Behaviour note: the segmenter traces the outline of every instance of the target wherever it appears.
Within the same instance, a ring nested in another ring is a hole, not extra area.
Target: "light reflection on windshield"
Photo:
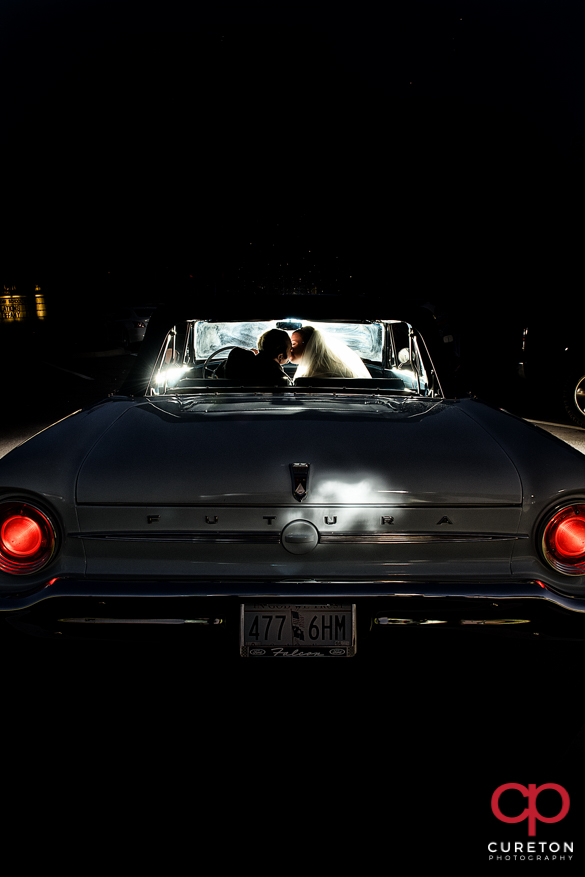
[[[431,381],[427,376],[427,366],[420,354],[416,336],[410,330],[409,324],[393,321],[388,324],[378,320],[370,322],[328,322],[315,320],[302,322],[317,327],[326,334],[333,349],[337,339],[344,342],[367,366],[368,377],[356,379],[322,378],[317,376],[314,380],[302,375],[298,377],[294,365],[286,364],[284,370],[295,390],[328,395],[363,393],[369,390],[383,394],[386,405],[390,395],[443,396],[440,386],[433,376],[432,365],[429,359]],[[302,321],[289,317],[285,319],[258,321],[221,321],[187,320],[171,327],[161,347],[150,376],[147,395],[197,392],[209,389],[208,382],[213,381],[213,389],[241,393],[250,382],[240,375],[230,377],[226,376],[224,363],[233,347],[239,347],[257,351],[258,338],[270,328],[285,328],[292,335]],[[283,392],[291,387],[274,384],[274,389]],[[264,382],[257,386],[273,387],[273,382]]]
[[[198,359],[205,359],[214,351],[229,344],[252,349],[257,347],[258,338],[267,330],[276,327],[278,323],[290,322],[292,326],[299,321],[288,318],[283,320],[240,322],[198,322],[196,326],[195,347]],[[364,324],[332,323],[317,321],[309,322],[326,333],[343,341],[363,359],[382,362],[383,354],[383,326],[379,323]]]

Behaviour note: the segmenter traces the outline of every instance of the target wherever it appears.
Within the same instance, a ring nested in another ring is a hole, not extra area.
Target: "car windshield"
[[[332,391],[375,392],[426,395],[443,395],[425,347],[408,323],[389,320],[353,321],[305,321],[292,317],[278,319],[246,321],[189,320],[175,325],[168,333],[153,368],[147,390],[149,395],[198,393],[207,391],[236,392],[250,386],[272,387],[280,389]],[[314,326],[323,336],[327,345],[342,357],[334,369],[312,371],[300,361],[279,360],[267,368],[263,363],[252,365],[260,337],[269,330],[284,330],[290,336],[306,324]]]
[[[243,322],[197,322],[195,334],[195,351],[197,359],[205,359],[221,347],[232,345],[253,349],[257,348],[258,338],[268,329],[281,328],[291,333],[303,325],[302,321],[289,318],[282,320]],[[383,328],[381,323],[339,323],[312,321],[312,325],[320,329],[326,336],[338,338],[345,343],[363,359],[381,363],[383,356]],[[222,356],[227,357],[229,351],[224,351]]]

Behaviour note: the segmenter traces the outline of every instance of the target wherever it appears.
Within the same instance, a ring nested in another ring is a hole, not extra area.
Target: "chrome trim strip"
[[[152,534],[130,533],[70,533],[70,537],[97,540],[125,542],[160,543],[203,543],[276,544],[281,542],[281,533],[252,532],[248,533],[226,531],[218,532],[212,534],[186,533],[162,533]],[[526,535],[463,533],[428,533],[416,534],[394,533],[372,534],[334,533],[320,533],[319,542],[323,544],[358,543],[382,544],[459,543],[468,543],[502,541],[511,541],[530,538]]]
[[[525,536],[498,534],[432,534],[411,534],[393,533],[389,534],[320,534],[320,542],[327,543],[345,542],[350,543],[374,543],[378,544],[393,543],[402,543],[413,544],[429,542],[435,543],[507,541],[529,538]]]
[[[253,544],[262,543],[280,543],[280,532],[270,533],[250,533],[218,532],[209,535],[182,533],[159,533],[155,535],[138,534],[82,533],[69,533],[71,537],[86,539],[123,542],[159,543],[249,543]]]
[[[530,619],[501,618],[475,619],[448,619],[404,618],[397,618],[385,616],[376,616],[373,620],[374,624],[385,626],[386,625],[406,625],[415,626],[437,624],[464,625],[490,625],[519,624],[530,623]]]
[[[417,509],[439,509],[447,511],[451,509],[474,509],[487,510],[504,508],[509,509],[522,508],[522,502],[514,503],[482,503],[464,502],[434,503],[422,501],[403,502],[351,503],[337,503],[314,502],[307,500],[304,509],[319,509],[352,510],[359,509],[374,510],[379,509],[390,510],[398,508]],[[77,506],[81,508],[141,508],[153,508],[153,503],[137,502],[126,502],[118,503],[90,501],[86,502],[77,502]],[[156,508],[186,508],[194,510],[198,509],[223,508],[223,503],[214,505],[213,503],[161,502],[156,504]],[[232,501],[227,508],[238,509],[244,508],[250,510],[267,508],[265,503],[242,502]],[[293,509],[291,503],[276,502],[271,504],[269,508]]]
[[[205,618],[183,619],[157,618],[127,618],[105,617],[68,617],[66,618],[59,618],[57,622],[92,623],[119,624],[196,624],[215,625],[223,623],[223,619],[209,617]]]

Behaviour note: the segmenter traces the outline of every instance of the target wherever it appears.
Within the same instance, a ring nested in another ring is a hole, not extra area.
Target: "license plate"
[[[295,604],[247,603],[241,605],[241,656],[246,657],[352,657],[356,650],[355,633],[356,627],[355,604]]]

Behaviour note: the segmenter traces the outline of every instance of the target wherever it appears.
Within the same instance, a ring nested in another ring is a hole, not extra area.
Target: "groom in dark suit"
[[[258,340],[258,350],[256,354],[251,350],[237,347],[232,350],[228,356],[223,373],[218,376],[240,380],[244,383],[252,385],[287,385],[291,383],[282,366],[289,361],[291,349],[291,342],[289,334],[283,329],[269,329]]]

